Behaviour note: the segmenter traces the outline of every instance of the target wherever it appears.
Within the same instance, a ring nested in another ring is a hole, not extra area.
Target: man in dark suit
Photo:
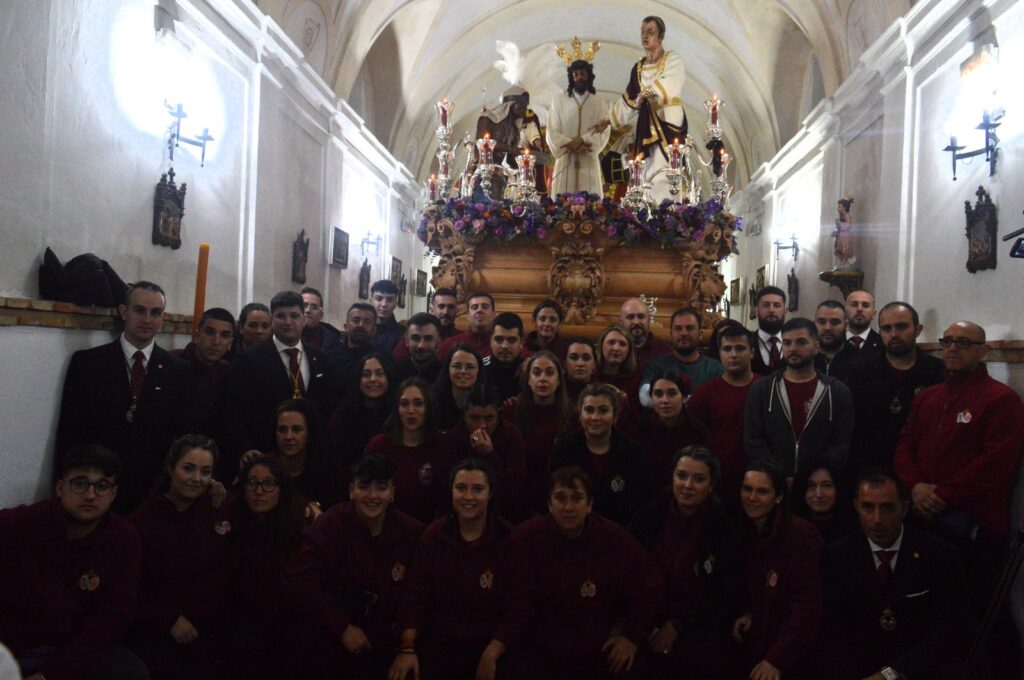
[[[884,350],[880,334],[869,327],[875,315],[875,300],[873,294],[865,290],[855,290],[846,297],[846,309],[848,321],[847,338],[847,343],[857,350],[868,350],[873,352],[880,353]]]
[[[336,382],[330,371],[326,354],[300,341],[305,321],[302,296],[292,291],[282,291],[271,299],[272,337],[244,351],[232,364],[228,374],[225,398],[223,454],[220,469],[222,477],[227,481],[236,473],[239,457],[248,450],[255,450],[266,453],[275,450],[275,409],[283,401],[304,396],[316,403],[323,418],[328,417],[338,401]]]
[[[146,281],[140,281],[129,288],[125,302],[117,308],[124,323],[124,331],[118,339],[106,345],[77,352],[73,355],[65,378],[57,434],[55,470],[62,468],[58,461],[75,445],[98,444],[113,450],[123,461],[114,511],[126,513],[142,502],[161,471],[165,455],[177,436],[197,431],[196,390],[190,366],[155,344],[155,338],[161,327],[167,298],[159,285]]]
[[[820,372],[849,384],[851,374],[857,371],[857,362],[863,356],[846,338],[848,324],[847,313],[843,303],[832,299],[821,302],[816,310],[814,320],[818,330],[820,351],[815,359],[815,367]]]
[[[305,344],[325,352],[329,352],[341,342],[341,331],[323,320],[324,312],[322,295],[319,290],[308,286],[301,289],[300,294],[302,298],[305,317],[305,325],[302,332],[302,339]]]
[[[782,358],[782,327],[786,319],[786,293],[776,286],[765,286],[757,292],[754,303],[758,326],[755,336],[756,341],[751,368],[755,374],[765,376],[784,366]]]
[[[829,678],[845,679],[891,680],[895,678],[939,678],[960,677],[966,641],[971,639],[972,628],[963,567],[953,546],[903,523],[910,506],[906,491],[894,474],[881,468],[870,468],[859,474],[854,504],[863,530],[827,545],[824,566],[827,614],[823,663],[827,664]]]

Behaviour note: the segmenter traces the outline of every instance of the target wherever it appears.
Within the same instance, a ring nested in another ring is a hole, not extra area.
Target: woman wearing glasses
[[[146,501],[130,515],[129,520],[136,528],[143,546],[143,555],[134,641],[135,652],[146,662],[154,679],[203,680],[216,677],[215,664],[222,645],[229,604],[228,563],[235,526],[234,504],[230,500],[217,506],[208,491],[212,482],[218,450],[212,439],[201,435],[185,435],[174,442],[166,458],[164,475]]]
[[[434,400],[437,406],[437,419],[439,430],[446,431],[461,422],[465,396],[474,385],[483,380],[483,362],[478,352],[469,344],[457,344],[450,353],[433,388]]]
[[[291,621],[284,599],[282,581],[285,571],[297,556],[304,522],[302,502],[295,496],[291,478],[286,474],[280,460],[261,456],[251,460],[242,467],[239,484],[244,502],[239,507],[235,530],[236,536],[231,563],[232,579],[237,588],[233,611],[233,659],[228,672],[230,676],[255,680],[268,680],[286,676],[292,663],[288,645],[279,645],[291,628]]]

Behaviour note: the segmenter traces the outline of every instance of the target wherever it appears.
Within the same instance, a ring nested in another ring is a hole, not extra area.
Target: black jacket
[[[782,369],[752,384],[747,398],[744,432],[744,441],[749,460],[770,458],[781,464],[788,476],[794,476],[799,468],[814,458],[823,458],[831,461],[838,470],[843,470],[847,462],[854,421],[853,400],[849,390],[841,381],[818,373],[819,382],[806,423],[799,439],[795,437],[791,419],[787,392],[784,382]]]
[[[80,444],[101,444],[121,456],[122,465],[114,507],[118,512],[127,512],[145,500],[151,487],[163,469],[163,461],[172,443],[179,436],[199,430],[195,382],[191,368],[184,360],[174,357],[158,346],[154,346],[147,365],[145,383],[132,422],[128,422],[127,413],[131,405],[131,388],[125,355],[119,339],[109,344],[73,353],[65,378],[57,434],[55,461],[59,461],[72,446]]]
[[[878,466],[892,468],[894,452],[902,429],[907,419],[914,398],[923,388],[942,383],[944,379],[943,361],[919,351],[916,363],[900,377],[889,365],[884,353],[876,353],[867,357],[858,364],[858,369],[848,383],[854,399],[856,418],[851,449],[850,472],[854,474],[867,467]]]
[[[963,567],[953,546],[904,524],[902,541],[888,593],[882,586],[867,539],[860,530],[827,546],[823,567],[826,608],[824,648],[830,676],[840,680],[865,678],[888,665],[908,678],[936,678],[959,677],[955,663],[963,658],[964,644],[972,639],[973,629]],[[891,610],[895,628],[889,632],[881,627],[881,616],[887,607]]]

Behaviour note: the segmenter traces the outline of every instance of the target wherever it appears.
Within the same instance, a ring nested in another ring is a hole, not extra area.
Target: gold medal
[[[891,609],[887,607],[883,610],[879,620],[881,628],[886,631],[893,631],[896,627],[896,620]]]
[[[897,396],[894,396],[889,406],[889,410],[893,415],[897,415],[901,413],[903,409],[902,404]]]

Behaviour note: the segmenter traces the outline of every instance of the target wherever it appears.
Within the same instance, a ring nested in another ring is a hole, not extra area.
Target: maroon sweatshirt
[[[754,380],[742,387],[732,386],[719,376],[699,386],[688,400],[686,408],[695,418],[707,427],[708,446],[720,461],[722,473],[722,487],[717,490],[719,496],[726,499],[730,505],[735,505],[744,472],[748,461],[744,446],[744,429],[746,402],[751,385],[762,377],[754,373]]]
[[[776,512],[769,534],[756,536],[751,530],[745,547],[747,592],[745,611],[752,616],[752,625],[744,639],[745,658],[751,668],[762,660],[766,660],[785,674],[804,665],[815,646],[823,620],[823,595],[820,566],[823,542],[816,528],[804,520]]]
[[[1011,499],[1016,467],[1024,442],[1024,407],[1019,396],[1007,386],[990,377],[983,365],[967,376],[947,376],[945,383],[926,388],[915,397],[894,456],[895,469],[909,491],[921,482],[939,485],[934,492],[951,508],[965,511],[975,519],[987,535],[994,539],[1005,539],[1009,531]]]
[[[464,644],[467,649],[475,649],[496,638],[510,648],[524,631],[529,620],[533,596],[532,575],[526,545],[507,522],[490,513],[483,537],[471,543],[465,542],[459,531],[458,520],[454,515],[436,520],[426,528],[417,546],[404,588],[400,591],[397,624],[398,632],[414,627],[426,645],[433,641]]]
[[[575,539],[569,539],[560,531],[550,515],[539,516],[522,523],[516,533],[528,547],[537,593],[536,613],[530,633],[542,660],[547,668],[577,669],[601,650],[618,618],[625,612],[621,633],[642,649],[657,622],[656,617],[664,591],[664,583],[654,562],[637,540],[616,523],[592,512],[583,534]]]
[[[556,438],[568,432],[573,424],[567,423],[565,432],[561,432],[562,422],[559,404],[543,405],[530,401],[525,405],[526,415],[525,422],[517,424],[523,435],[525,455],[526,475],[523,491],[524,508],[529,512],[544,512],[547,506],[546,493],[551,451]],[[503,407],[502,414],[511,420],[515,418],[519,405]]]
[[[104,652],[121,641],[135,612],[141,553],[139,539],[133,527],[121,517],[108,513],[89,535],[76,541],[67,538],[66,515],[58,499],[0,511],[0,584],[0,640],[17,656],[34,648],[52,646],[58,648],[54,661],[41,671],[50,680],[73,680],[85,676]]]
[[[654,489],[660,490],[670,486],[673,472],[672,460],[677,451],[687,446],[697,444],[703,445],[707,442],[704,433],[698,430],[693,422],[686,417],[686,412],[681,412],[673,426],[666,426],[653,410],[638,414],[638,420],[633,424],[634,432],[626,432],[643,445],[644,458]]]
[[[304,533],[302,547],[296,564],[287,572],[285,583],[286,596],[295,613],[310,617],[325,628],[338,641],[351,623],[363,628],[375,649],[393,651],[397,641],[393,628],[398,587],[404,579],[423,526],[418,520],[394,508],[387,510],[382,533],[374,538],[358,515],[351,502],[330,508]],[[365,616],[368,593],[372,593],[372,605]]]
[[[201,496],[185,511],[179,512],[163,494],[151,493],[148,499],[128,517],[142,540],[143,559],[137,620],[146,626],[169,631],[179,616],[184,615],[202,634],[201,622],[222,619],[227,613],[230,595],[228,574],[234,515],[230,496],[219,508],[213,509],[208,493]]]
[[[524,504],[524,488],[526,476],[525,446],[522,435],[515,425],[499,417],[499,421],[492,437],[493,449],[489,454],[481,456],[474,452],[470,442],[470,433],[462,421],[439,437],[442,441],[441,445],[450,451],[454,464],[468,457],[481,458],[491,465],[496,475],[497,496],[500,501],[502,515],[512,518],[517,518],[521,515]]]
[[[393,442],[388,435],[382,434],[373,438],[367,446],[365,455],[378,454],[391,459],[398,465],[395,477],[395,507],[425,524],[451,510],[451,496],[449,482],[450,471],[455,462],[452,453],[440,435],[416,447],[409,447]]]

